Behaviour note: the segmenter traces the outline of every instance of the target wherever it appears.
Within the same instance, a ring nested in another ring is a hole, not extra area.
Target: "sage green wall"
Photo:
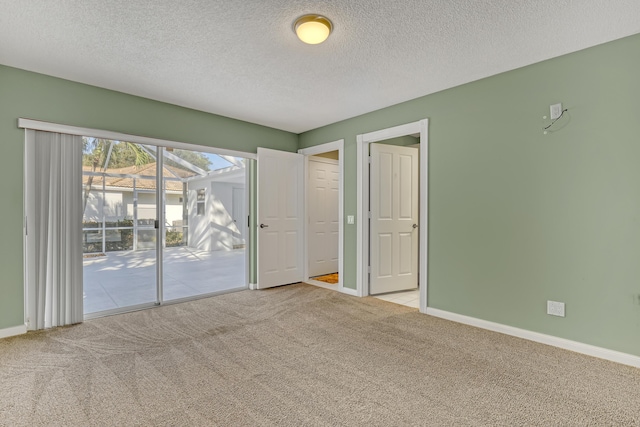
[[[23,131],[16,127],[18,116],[252,152],[257,145],[289,151],[345,138],[345,214],[356,214],[356,135],[429,117],[430,121],[429,248],[429,306],[633,354],[640,355],[640,172],[640,34],[390,107],[296,136],[289,133],[106,90],[1,66],[0,71],[0,191],[4,194],[0,294],[0,329],[23,323],[22,235],[23,171]],[[355,288],[355,226],[346,225],[344,246],[345,286]],[[570,110],[549,135],[542,135],[549,104],[560,102]],[[547,299],[566,302],[567,318],[557,318],[544,314]]]
[[[356,213],[356,135],[429,117],[429,306],[440,309],[633,354],[640,355],[640,34],[492,77],[380,110],[299,135],[301,148],[345,138],[345,215]],[[345,286],[355,287],[356,226],[345,225]],[[560,101],[569,111],[546,136],[541,129],[548,123],[549,105]],[[546,315],[546,300],[566,302],[566,319]]]
[[[24,130],[17,128],[17,119],[21,117],[83,127],[94,128],[255,153],[258,146],[288,151],[296,151],[298,138],[295,134],[146,99],[0,65],[0,168],[0,192],[3,196],[0,248],[0,272],[0,330],[24,324],[23,303],[23,238],[22,234],[23,212],[23,173]]]

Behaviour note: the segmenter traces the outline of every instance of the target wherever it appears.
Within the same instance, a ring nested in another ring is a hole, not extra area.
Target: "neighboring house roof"
[[[156,172],[156,163],[154,162],[139,166],[131,166],[120,168],[109,169],[105,172],[109,174],[145,176],[147,178],[135,178],[135,185],[137,189],[143,189],[156,190],[156,184],[155,178]],[[165,181],[166,190],[171,191],[183,191],[183,181],[168,180],[178,178],[186,179],[195,176],[193,172],[171,166],[163,166],[163,177],[169,179]],[[130,177],[107,176],[103,177],[106,179],[105,186],[110,187],[129,189],[133,190],[134,178]],[[102,188],[103,176],[94,176],[90,186]],[[83,184],[86,185],[89,181],[90,176],[83,174]],[[83,166],[83,172],[92,172],[92,166]]]

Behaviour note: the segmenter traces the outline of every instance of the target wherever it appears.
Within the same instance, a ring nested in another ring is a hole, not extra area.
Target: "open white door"
[[[418,247],[419,239],[418,226],[419,204],[419,150],[414,148],[371,143],[370,192],[371,219],[370,226],[371,245],[370,266],[370,295],[414,289],[418,288]]]
[[[303,259],[303,236],[304,158],[301,154],[258,148],[257,184],[258,250],[258,267],[257,288],[261,289],[303,281],[304,272]]]

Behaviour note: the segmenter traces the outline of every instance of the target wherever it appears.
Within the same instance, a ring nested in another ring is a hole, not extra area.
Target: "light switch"
[[[348,215],[347,218],[347,224],[354,224],[354,215]]]

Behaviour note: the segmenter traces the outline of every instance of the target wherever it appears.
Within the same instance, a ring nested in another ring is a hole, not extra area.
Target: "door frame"
[[[357,135],[357,212],[358,224],[356,232],[356,246],[357,250],[356,271],[356,287],[357,297],[369,296],[369,264],[370,232],[368,219],[370,191],[369,164],[369,144],[394,138],[416,134],[420,134],[420,146],[419,163],[420,173],[419,252],[418,270],[419,274],[419,284],[420,312],[426,313],[428,289],[428,156],[429,152],[428,135],[429,119],[424,119],[419,121],[371,132]]]
[[[297,152],[305,156],[304,163],[304,187],[305,191],[304,202],[304,218],[305,218],[303,235],[304,241],[304,281],[309,282],[309,273],[308,264],[309,260],[308,251],[308,240],[309,226],[307,218],[308,208],[308,193],[307,189],[308,181],[308,169],[309,157],[319,154],[331,151],[338,151],[339,182],[338,185],[339,198],[338,205],[339,223],[338,240],[339,244],[338,253],[338,272],[339,276],[338,291],[346,294],[355,295],[355,290],[344,287],[344,185],[344,139],[334,141],[298,150]]]

